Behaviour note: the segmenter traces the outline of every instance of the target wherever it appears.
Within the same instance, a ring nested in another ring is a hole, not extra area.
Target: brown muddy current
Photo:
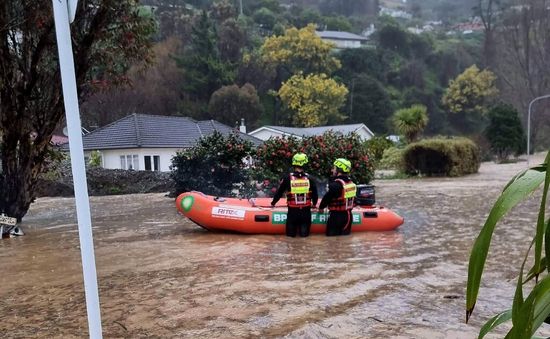
[[[496,230],[473,319],[465,325],[465,289],[468,259],[472,243],[500,191],[511,176],[527,166],[524,162],[506,165],[482,164],[479,174],[453,179],[377,180],[377,199],[380,204],[393,209],[405,218],[405,224],[393,233],[359,233],[344,237],[327,238],[321,235],[294,239],[281,236],[222,234],[209,233],[176,213],[173,200],[161,194],[97,197],[90,198],[104,337],[190,337],[385,338],[475,338],[480,326],[494,314],[510,306],[519,265],[533,233],[538,201],[535,196],[510,213]],[[0,337],[85,337],[88,333],[74,200],[65,198],[40,198],[33,204],[22,225],[27,236],[0,240]],[[506,326],[495,336],[501,338]],[[541,334],[550,333],[546,327]]]

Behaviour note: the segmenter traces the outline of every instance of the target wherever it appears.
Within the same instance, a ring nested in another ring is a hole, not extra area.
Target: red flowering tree
[[[273,194],[282,175],[291,171],[291,157],[297,152],[303,152],[308,156],[309,162],[305,168],[306,172],[321,180],[329,177],[333,162],[337,158],[346,158],[352,162],[351,178],[357,183],[368,183],[373,179],[374,168],[369,159],[366,147],[357,134],[343,135],[339,133],[328,132],[320,136],[305,137],[301,139],[291,137],[273,138],[266,141],[257,149],[255,165],[255,179],[259,181],[265,193],[269,195]]]

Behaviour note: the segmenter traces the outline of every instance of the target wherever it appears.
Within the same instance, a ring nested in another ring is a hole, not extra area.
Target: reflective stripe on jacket
[[[347,181],[340,179],[335,179],[335,181],[340,182],[342,186],[342,192],[340,196],[336,199],[334,199],[329,203],[328,208],[331,211],[344,211],[353,209],[354,198],[356,195],[356,186],[351,180]]]
[[[312,206],[311,193],[310,181],[306,173],[302,177],[298,177],[291,173],[290,176],[290,191],[287,195],[287,207],[308,207]]]

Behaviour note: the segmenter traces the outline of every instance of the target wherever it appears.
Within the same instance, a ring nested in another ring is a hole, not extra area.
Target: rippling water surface
[[[479,174],[457,179],[393,180],[376,182],[378,201],[405,217],[406,222],[398,231],[385,233],[359,233],[346,237],[327,238],[321,235],[294,239],[281,236],[217,234],[207,232],[177,214],[173,200],[160,194],[101,197],[91,198],[104,337],[203,337],[398,338],[473,338],[485,320],[510,306],[518,268],[533,231],[538,201],[533,197],[513,211],[497,229],[474,316],[470,324],[464,324],[465,286],[469,253],[472,243],[500,190],[511,176],[525,163],[506,165],[484,164]],[[22,224],[27,236],[0,241],[0,337],[78,337],[88,335],[74,199],[42,198],[32,205]]]

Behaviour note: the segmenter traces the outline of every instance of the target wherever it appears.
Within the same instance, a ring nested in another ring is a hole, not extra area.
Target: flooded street
[[[514,210],[497,226],[476,308],[470,323],[465,325],[465,289],[470,249],[493,203],[507,181],[527,164],[521,163],[499,165],[484,162],[478,174],[456,179],[440,178],[401,180],[377,180],[377,202],[394,210],[405,218],[405,224],[393,233],[357,233],[350,236],[328,238],[321,235],[295,239],[282,236],[222,234],[209,233],[177,214],[173,199],[157,194],[98,197],[91,198],[94,237],[104,337],[190,337],[387,338],[473,338],[488,318],[510,306],[521,260],[534,232],[539,200],[533,197]],[[0,338],[88,336],[74,198],[39,198],[21,224],[27,235],[0,241]]]

